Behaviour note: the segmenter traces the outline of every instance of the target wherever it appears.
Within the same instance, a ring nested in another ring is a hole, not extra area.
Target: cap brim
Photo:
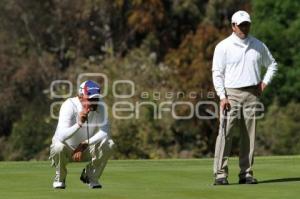
[[[102,96],[99,94],[94,94],[87,97],[90,99],[93,98],[100,98]]]
[[[246,19],[244,20],[243,20],[235,24],[239,25],[244,22],[248,22],[251,23],[251,20]]]

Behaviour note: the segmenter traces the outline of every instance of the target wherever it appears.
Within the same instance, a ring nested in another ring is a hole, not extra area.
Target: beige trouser
[[[111,155],[114,144],[113,140],[109,139],[104,139],[102,142],[95,145],[91,145],[87,151],[83,155],[85,158],[88,154],[91,158],[91,160],[86,166],[86,172],[90,182],[97,182],[101,175],[106,165],[108,160]],[[73,151],[66,145],[57,141],[52,143],[50,147],[50,156],[49,158],[52,162],[52,166],[55,166],[56,170],[56,175],[54,181],[65,182],[67,174],[67,167],[66,169],[67,164],[71,159]]]
[[[228,159],[230,155],[232,142],[232,135],[234,130],[237,129],[240,131],[240,150],[239,157],[240,175],[239,173],[240,178],[248,177],[253,175],[252,169],[253,161],[255,140],[256,126],[256,107],[259,102],[258,95],[258,91],[257,87],[247,87],[249,88],[233,89],[226,89],[228,99],[232,108],[228,112],[225,117],[222,110],[220,116],[220,121],[219,132],[217,137],[215,149],[214,164],[214,174],[216,178],[228,178]],[[222,123],[223,120],[225,122],[223,127]]]

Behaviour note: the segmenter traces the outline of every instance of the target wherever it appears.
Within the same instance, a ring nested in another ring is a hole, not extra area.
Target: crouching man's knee
[[[51,155],[52,154],[58,154],[62,152],[67,150],[65,145],[63,143],[59,142],[53,142],[50,148]]]
[[[111,155],[115,147],[115,144],[112,139],[108,138],[107,138],[103,140],[98,147],[98,151],[104,155],[108,156]]]
[[[110,138],[106,139],[105,140],[103,144],[102,142],[100,146],[101,150],[102,150],[106,152],[112,152],[114,148],[115,144],[112,139],[108,139]]]
[[[115,144],[113,140],[111,139],[109,139],[108,142],[108,147],[110,151],[111,149],[111,151],[115,148]]]
[[[52,142],[51,146],[50,147],[50,154],[49,159],[51,160],[51,164],[52,166],[56,166],[62,163],[63,164],[67,163],[68,162],[68,158],[70,153],[70,149],[67,148],[67,146],[60,142]]]

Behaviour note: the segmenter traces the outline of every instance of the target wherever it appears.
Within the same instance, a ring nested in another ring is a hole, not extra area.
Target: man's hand
[[[227,98],[223,98],[225,99],[222,99],[220,103],[221,109],[222,111],[225,110],[229,111],[231,107],[228,99]]]
[[[265,83],[261,82],[258,84],[259,95],[263,95],[262,94],[265,89],[267,85]]]
[[[260,91],[263,92],[267,85],[265,83],[261,82],[259,85]]]
[[[82,159],[82,157],[83,153],[88,146],[88,143],[84,141],[83,143],[82,141],[74,151],[72,157],[73,160],[76,161],[81,161]]]
[[[82,126],[83,122],[84,124],[87,119],[88,117],[88,114],[90,110],[86,108],[84,108],[79,114],[79,125]]]

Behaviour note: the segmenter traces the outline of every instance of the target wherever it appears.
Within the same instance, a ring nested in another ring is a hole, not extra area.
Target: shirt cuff
[[[78,123],[76,123],[77,130],[81,128],[83,126]]]
[[[77,122],[77,124],[79,127],[80,128],[84,125],[80,122]]]
[[[269,81],[266,81],[265,78],[262,82],[266,85],[270,84],[269,83]]]
[[[82,142],[89,144],[90,144],[88,139],[87,139]]]
[[[226,97],[226,95],[224,94],[220,94],[220,100],[227,98]]]

